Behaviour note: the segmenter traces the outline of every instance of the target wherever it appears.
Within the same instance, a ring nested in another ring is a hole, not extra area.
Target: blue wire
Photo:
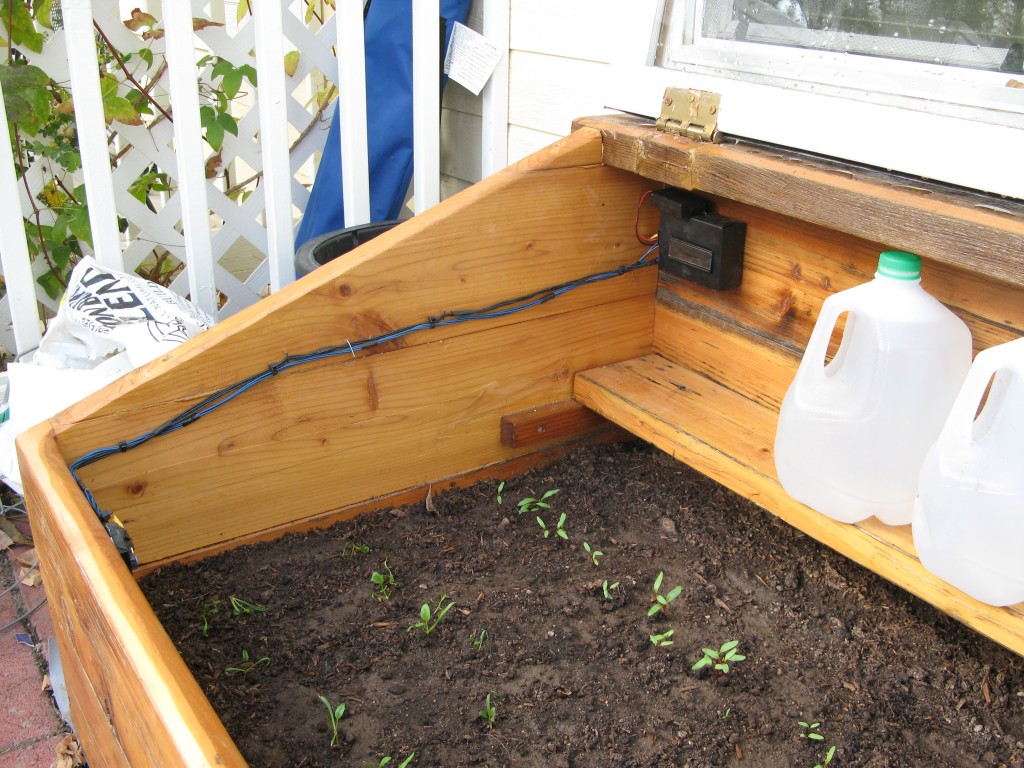
[[[353,356],[357,353],[399,339],[416,332],[471,321],[501,318],[538,306],[581,286],[623,275],[636,269],[651,266],[657,263],[657,257],[648,261],[648,257],[658,249],[655,243],[635,262],[547,288],[514,299],[503,301],[482,309],[449,311],[425,321],[379,335],[298,355],[286,355],[279,363],[270,365],[267,369],[220,389],[153,430],[118,444],[93,450],[80,457],[69,465],[71,473],[90,506],[105,524],[112,513],[102,510],[92,494],[78,475],[78,470],[103,458],[135,448],[157,437],[177,431],[232,401],[257,385],[283,371],[312,362],[343,356]]]

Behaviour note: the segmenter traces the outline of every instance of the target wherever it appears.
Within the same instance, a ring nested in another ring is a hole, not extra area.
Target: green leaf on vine
[[[105,101],[109,96],[116,96],[119,85],[117,78],[108,73],[103,75],[100,79],[101,98]]]
[[[300,53],[296,50],[285,53],[284,60],[284,67],[286,76],[290,77],[294,76],[298,66],[300,58]]]
[[[210,105],[201,105],[199,109],[201,127],[208,128],[216,121],[216,112]]]
[[[108,124],[115,120],[128,125],[142,125],[143,122],[140,115],[129,101],[123,97],[115,96],[112,96],[103,98],[104,113],[105,119]]]
[[[50,232],[50,238],[56,242],[64,242],[68,236],[68,225],[70,217],[68,213],[62,212],[55,219]]]
[[[253,86],[257,87],[257,71],[252,65],[244,64],[237,68]]]
[[[223,76],[222,82],[222,86],[224,93],[229,99],[233,99],[238,93],[240,89],[243,76],[241,70],[233,68]]]
[[[4,18],[5,26],[9,22],[11,27],[8,31],[14,44],[23,45],[32,51],[37,53],[41,52],[45,38],[43,34],[36,30],[33,18],[27,5],[19,0],[0,0],[0,18]]]
[[[51,16],[54,0],[34,0],[34,17],[37,23],[48,29],[53,30],[53,25],[51,20]]]
[[[0,84],[3,88],[9,124],[16,125],[25,134],[31,135],[36,133],[52,113],[52,97],[48,89],[49,77],[40,69],[32,65],[5,65],[0,66]]]
[[[64,290],[64,287],[52,271],[47,270],[37,278],[36,282],[40,285],[51,299],[57,299]]]
[[[236,119],[229,114],[225,113],[217,114],[217,123],[227,132],[235,136],[238,136],[238,128]]]
[[[5,94],[11,92],[24,89],[45,87],[49,82],[49,78],[43,70],[31,64],[4,64],[0,69],[0,78]]]
[[[206,140],[215,152],[219,152],[223,144],[224,130],[223,126],[218,122],[213,122],[207,127],[206,134]]]
[[[71,233],[81,240],[91,245],[91,226],[90,224],[87,205],[83,204],[70,216],[68,224]]]

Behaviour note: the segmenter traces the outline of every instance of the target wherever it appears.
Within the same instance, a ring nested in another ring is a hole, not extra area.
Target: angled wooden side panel
[[[646,268],[578,288],[521,313],[418,331],[367,354],[342,356],[283,372],[185,429],[87,467],[79,474],[104,509],[111,509],[124,521],[143,563],[158,560],[506,460],[534,451],[534,446],[505,447],[500,440],[501,415],[569,398],[574,372],[649,351],[653,334],[656,269]],[[645,181],[602,165],[600,134],[585,130],[431,210],[200,336],[164,360],[129,376],[56,419],[57,440],[66,461],[144,433],[212,391],[264,369],[284,356],[394,331],[449,311],[480,308],[635,261],[645,252],[633,233],[633,214]]]
[[[107,538],[65,470],[51,430],[44,423],[19,439],[19,452],[41,570],[62,659],[75,728],[92,766],[134,768],[140,766],[242,766],[246,764]]]

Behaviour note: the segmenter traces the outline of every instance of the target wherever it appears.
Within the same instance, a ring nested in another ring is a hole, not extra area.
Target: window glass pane
[[[705,0],[701,29],[704,37],[892,58],[969,68],[1021,73],[1024,69],[1024,0]]]

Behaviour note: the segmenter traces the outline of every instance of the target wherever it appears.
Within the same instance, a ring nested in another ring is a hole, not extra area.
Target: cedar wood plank
[[[652,121],[637,117],[615,115],[577,119],[573,128],[599,129],[604,137],[604,162],[674,187],[712,194],[827,227],[838,232],[912,252],[954,266],[961,266],[1015,286],[1024,286],[1024,203],[926,183],[793,153],[745,145],[699,143],[654,130]]]
[[[65,469],[49,425],[44,423],[24,434],[17,442],[41,570],[63,663],[76,731],[93,765],[138,767],[149,766],[245,766],[243,760],[146,601]]]

